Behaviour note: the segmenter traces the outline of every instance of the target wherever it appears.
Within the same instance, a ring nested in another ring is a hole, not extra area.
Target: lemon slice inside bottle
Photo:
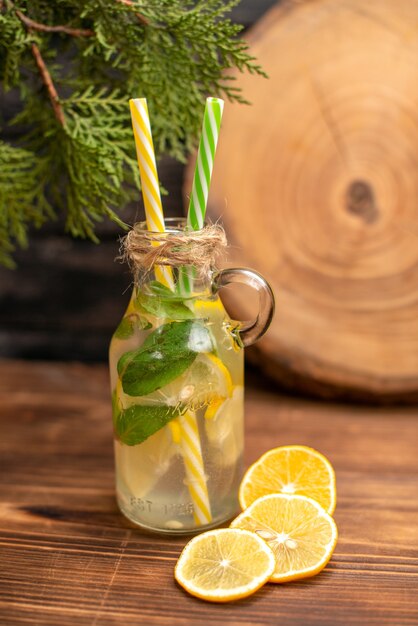
[[[225,317],[226,313],[222,302],[218,296],[217,298],[197,299],[193,302],[193,307],[196,315],[213,321]]]
[[[242,419],[243,414],[244,390],[241,385],[235,385],[232,396],[223,400],[218,405],[215,403],[206,408],[204,425],[206,436],[213,449],[213,454],[217,455],[218,462],[221,467],[234,467],[242,452],[244,443],[243,440],[244,435]]]
[[[196,411],[205,406],[216,405],[232,395],[233,385],[230,373],[220,358],[212,353],[199,354],[188,370],[169,384],[150,394],[134,399],[134,403],[138,403],[149,406],[156,405],[178,406],[183,411],[187,410]]]

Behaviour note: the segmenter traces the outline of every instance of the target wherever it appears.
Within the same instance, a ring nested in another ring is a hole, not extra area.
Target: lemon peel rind
[[[338,539],[338,530],[335,521],[316,500],[308,497],[296,494],[291,495],[281,494],[268,494],[257,499],[244,511],[233,520],[230,526],[232,528],[240,528],[234,525],[244,519],[251,517],[252,510],[258,506],[262,502],[267,500],[279,498],[283,500],[291,501],[300,500],[298,501],[308,502],[314,506],[318,512],[319,516],[327,520],[332,528],[332,536],[331,540],[326,546],[326,551],[323,558],[314,565],[302,570],[290,570],[285,574],[276,575],[273,573],[268,582],[277,583],[282,583],[314,576],[322,571],[331,559]]]
[[[275,568],[276,561],[273,552],[267,544],[257,534],[247,530],[235,528],[226,528],[224,529],[214,529],[201,534],[193,538],[187,543],[179,557],[175,569],[174,575],[178,584],[190,594],[197,598],[211,602],[225,603],[242,599],[251,595],[260,589],[265,583],[270,581]],[[258,543],[258,546],[264,553],[268,557],[269,565],[264,576],[256,576],[251,583],[229,590],[215,590],[211,592],[203,589],[189,580],[184,579],[181,572],[183,563],[195,545],[205,537],[209,535],[217,536],[221,532],[223,533],[232,531],[236,534],[245,535],[249,536]]]
[[[289,444],[290,445],[276,447],[267,451],[252,464],[249,467],[246,471],[240,485],[239,490],[238,497],[240,505],[244,512],[252,503],[248,504],[246,503],[244,494],[245,488],[245,483],[249,476],[254,472],[255,468],[262,464],[265,460],[279,452],[292,451],[305,451],[321,460],[326,468],[330,479],[330,502],[327,508],[321,507],[330,515],[334,514],[337,502],[336,493],[336,478],[334,469],[329,459],[317,450],[311,447],[303,445]],[[279,492],[271,492],[279,494]],[[310,496],[304,496],[308,498]],[[300,494],[292,494],[296,495]]]

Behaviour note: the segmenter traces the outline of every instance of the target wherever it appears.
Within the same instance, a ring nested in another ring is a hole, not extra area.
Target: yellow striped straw
[[[148,230],[155,232],[165,232],[164,218],[157,172],[155,155],[152,138],[147,103],[145,98],[129,100],[138,162],[140,173],[147,225]],[[189,493],[194,507],[194,518],[197,525],[209,524],[212,519],[198,427],[195,414],[191,411],[173,421],[177,423],[179,428],[179,443],[182,453]],[[170,267],[156,267],[155,272],[157,280],[174,289],[173,275]],[[176,428],[172,428],[173,433]]]
[[[187,485],[194,507],[194,519],[197,525],[202,525],[210,523],[212,519],[211,511],[208,493],[200,440],[196,417],[194,412],[189,411],[177,419],[180,427],[180,444],[182,452],[186,474]]]
[[[155,232],[165,232],[164,218],[159,185],[154,148],[148,111],[147,103],[145,98],[139,98],[129,100],[137,157],[140,174],[147,226],[148,230]],[[173,289],[174,283],[171,268],[162,266],[156,266],[155,271],[157,280]]]

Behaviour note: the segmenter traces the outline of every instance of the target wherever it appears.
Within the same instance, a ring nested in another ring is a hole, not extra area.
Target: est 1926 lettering
[[[156,512],[157,509],[165,515],[172,516],[188,516],[193,515],[194,509],[192,502],[182,503],[165,503],[156,505],[156,504],[149,500],[138,497],[131,496],[130,501],[131,506],[142,512]]]
[[[139,510],[140,511],[144,511],[151,512],[153,509],[153,505],[152,501],[143,499],[138,497],[131,496],[131,506],[133,506]]]

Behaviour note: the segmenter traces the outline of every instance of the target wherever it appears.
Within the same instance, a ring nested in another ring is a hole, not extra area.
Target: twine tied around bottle
[[[201,279],[208,277],[227,246],[227,241],[224,229],[220,224],[207,224],[199,231],[185,230],[174,230],[163,232],[152,232],[144,229],[142,222],[134,225],[121,242],[120,259],[127,262],[131,268],[136,281],[148,274],[157,266],[161,265],[179,268],[183,266],[194,266],[197,277]]]

